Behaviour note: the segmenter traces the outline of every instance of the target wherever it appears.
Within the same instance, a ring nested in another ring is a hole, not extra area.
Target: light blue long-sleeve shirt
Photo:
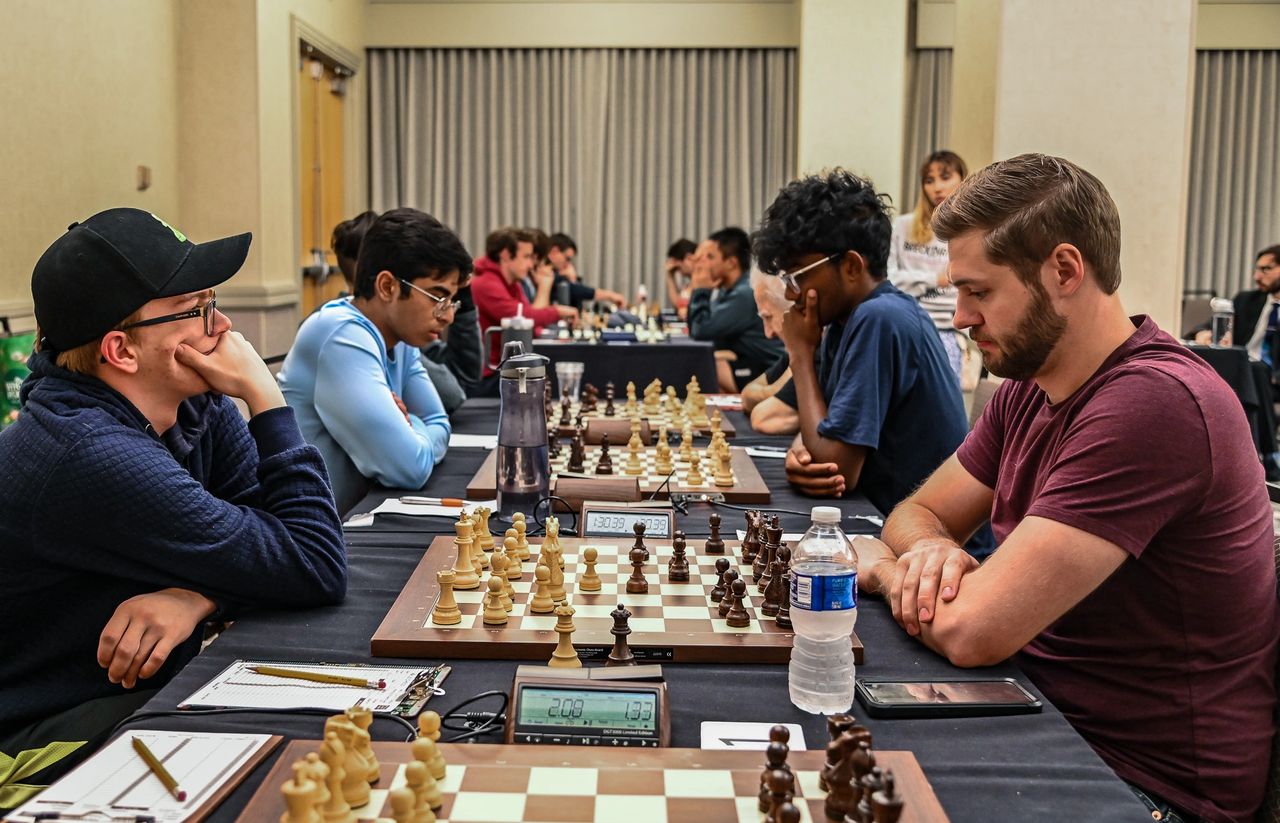
[[[303,323],[278,376],[286,402],[294,409],[303,436],[320,450],[330,474],[338,510],[345,514],[367,493],[372,481],[391,488],[421,489],[446,451],[452,428],[439,396],[420,361],[418,350],[400,342],[388,353],[380,331],[348,298],[328,302]],[[401,398],[409,413],[409,423],[395,403],[393,393]]]

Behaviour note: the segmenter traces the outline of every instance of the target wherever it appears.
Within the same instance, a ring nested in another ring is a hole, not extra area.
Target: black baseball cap
[[[209,289],[231,278],[243,265],[253,236],[248,233],[197,244],[152,213],[132,208],[113,208],[74,224],[41,255],[32,274],[32,290],[36,318],[43,336],[42,348],[64,352],[101,337],[150,300]]]

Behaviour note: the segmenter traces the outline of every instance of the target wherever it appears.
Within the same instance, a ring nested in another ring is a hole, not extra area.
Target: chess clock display
[[[665,683],[591,678],[587,675],[608,670],[576,669],[573,677],[516,676],[507,713],[506,742],[619,747],[656,747],[669,745],[669,715]]]
[[[645,537],[670,540],[674,534],[674,514],[668,505],[658,508],[650,504],[634,507],[616,503],[596,503],[587,500],[583,505],[580,533],[585,537],[626,537],[631,536],[637,523],[644,525]]]

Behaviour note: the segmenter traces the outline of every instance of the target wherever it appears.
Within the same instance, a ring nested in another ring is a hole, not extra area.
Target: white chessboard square
[[[583,604],[584,605],[574,605],[575,613],[575,617],[588,618],[609,618],[616,605]]]
[[[651,633],[660,633],[665,631],[665,618],[636,618],[634,617],[629,620],[629,626],[634,632]]]
[[[479,590],[463,591],[455,590],[454,594],[456,602],[461,603],[480,603],[487,592],[483,592]]]
[[[661,595],[657,594],[629,594],[625,592],[625,585],[620,583],[617,599],[621,601],[628,606],[659,606],[663,605],[663,600]]]
[[[531,795],[590,796],[596,795],[598,770],[594,768],[550,767],[531,767],[526,792]]]
[[[709,607],[675,606],[666,606],[663,610],[663,619],[673,620],[677,619],[690,620],[703,620],[707,619],[710,613]]]
[[[528,579],[511,581],[512,588],[518,593],[529,593],[534,585],[534,581]],[[527,574],[525,578],[529,578]]]
[[[455,794],[459,792],[467,769],[466,765],[447,765],[445,777],[439,783],[439,787],[442,793],[450,793]]]
[[[553,630],[557,622],[557,617],[553,615],[551,616],[525,616],[521,618],[519,628],[522,630]]]
[[[666,796],[632,795],[601,795],[596,797],[594,823],[636,823],[636,821],[666,821]]]
[[[758,619],[753,619],[748,627],[738,628],[728,626],[727,621],[719,618],[712,621],[712,629],[713,633],[726,634],[762,634],[763,630]]]
[[[455,795],[449,819],[457,823],[518,823],[523,819],[526,797],[525,793],[481,792],[466,792]]]
[[[824,793],[819,784],[820,772],[815,770],[796,770],[795,773],[797,786],[802,796],[813,797],[821,797]]]
[[[662,586],[663,594],[686,596],[703,596],[707,593],[703,585],[691,583],[667,583]]]
[[[735,792],[731,772],[726,770],[682,769],[664,769],[664,788],[666,797],[679,798],[720,798],[734,796]]]

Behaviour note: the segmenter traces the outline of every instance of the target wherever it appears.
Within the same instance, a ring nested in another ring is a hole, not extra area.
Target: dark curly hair
[[[376,278],[381,271],[386,270],[405,280],[411,281],[424,277],[442,279],[455,270],[464,279],[472,272],[473,264],[470,254],[456,234],[432,216],[413,208],[399,208],[383,213],[369,228],[360,246],[353,292],[356,297],[369,298],[374,295]],[[401,283],[401,298],[406,298],[413,292]]]
[[[807,176],[785,185],[766,211],[753,237],[753,250],[761,270],[768,274],[776,274],[795,266],[797,260],[807,254],[833,254],[854,250],[865,259],[870,273],[876,280],[886,277],[891,236],[890,201],[888,195],[876,193],[871,182],[840,168],[818,175]]]

